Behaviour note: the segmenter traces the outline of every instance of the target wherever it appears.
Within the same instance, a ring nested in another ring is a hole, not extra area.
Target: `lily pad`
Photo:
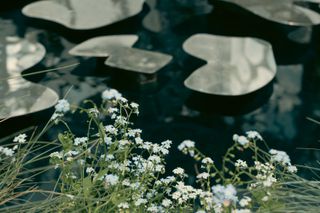
[[[185,51],[194,56],[207,61],[208,63],[191,74],[185,81],[185,86],[192,90],[203,93],[215,95],[228,96],[236,96],[248,94],[260,89],[272,81],[276,73],[276,65],[271,45],[267,42],[259,39],[253,38],[228,37],[224,36],[217,36],[206,34],[196,34],[187,39],[183,45]]]
[[[112,36],[102,36],[93,38],[81,43],[73,48],[69,51],[69,54],[77,56],[98,57],[108,57],[116,48],[123,47],[131,47],[138,40],[138,36],[134,35],[116,35]]]
[[[307,2],[320,3],[318,0],[280,0],[282,1],[276,0],[221,0],[223,1],[235,4],[251,12],[256,15],[260,16],[268,20],[279,23],[287,25],[298,26],[309,26],[316,25],[320,24],[320,14],[310,9],[300,6],[295,3]]]
[[[142,9],[144,0],[71,0],[48,0],[44,1],[40,1],[32,3],[24,7],[22,11],[25,16],[42,19],[59,23],[68,28],[76,30],[87,30],[101,27],[112,24],[138,14]]]
[[[35,65],[41,61],[45,54],[45,49],[41,44],[28,41],[28,40],[15,37],[8,37],[2,41],[1,47],[2,49],[0,56],[0,65],[2,68],[0,72],[0,119],[9,118],[28,114],[44,110],[54,106],[58,100],[58,95],[52,90],[44,86],[27,81],[20,74],[21,72]]]
[[[106,60],[105,64],[109,66],[130,71],[147,74],[153,74],[155,73],[166,65],[172,60],[172,56],[166,54],[150,51],[143,50],[132,48],[128,48],[122,47],[124,48],[119,48],[114,51],[110,57]]]

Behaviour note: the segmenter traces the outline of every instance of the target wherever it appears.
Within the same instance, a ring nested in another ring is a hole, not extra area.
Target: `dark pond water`
[[[232,135],[236,133],[240,134],[252,129],[259,131],[271,147],[289,152],[295,163],[313,163],[320,157],[318,152],[296,149],[300,147],[319,147],[320,126],[306,118],[320,119],[320,44],[319,27],[301,30],[310,32],[310,42],[304,43],[289,40],[288,35],[297,28],[276,24],[262,19],[234,6],[223,3],[213,2],[214,10],[208,14],[203,14],[206,8],[195,0],[161,0],[157,6],[162,18],[161,31],[155,34],[142,26],[142,20],[149,10],[146,6],[139,15],[116,24],[92,31],[72,31],[55,24],[27,18],[21,14],[21,7],[29,1],[19,1],[14,5],[3,4],[0,15],[1,19],[13,21],[11,26],[1,30],[9,35],[30,36],[42,43],[47,48],[47,56],[35,70],[57,67],[77,63],[81,63],[74,68],[48,73],[38,78],[30,79],[52,88],[62,97],[72,84],[73,87],[67,98],[73,103],[78,103],[85,98],[100,99],[100,92],[109,87],[118,88],[127,98],[141,104],[141,114],[135,124],[144,131],[143,135],[146,140],[157,142],[168,139],[174,140],[174,147],[168,161],[168,167],[185,166],[189,171],[193,171],[192,161],[178,152],[175,147],[184,139],[196,140],[198,147],[213,158],[218,159],[232,143]],[[182,50],[182,44],[187,38],[196,33],[207,33],[219,35],[253,37],[264,39],[272,44],[277,64],[277,76],[273,82],[257,92],[249,95],[235,98],[201,96],[192,92],[184,86],[183,82],[193,71],[205,63],[189,55]],[[69,56],[68,51],[78,43],[94,36],[103,35],[128,34],[138,34],[139,40],[135,47],[167,53],[174,57],[173,61],[159,72],[156,82],[140,85],[136,83],[138,75],[104,66],[102,60]],[[26,117],[20,117],[0,124],[2,136],[6,134],[7,130],[20,124],[32,124],[36,121],[46,121],[50,112],[36,114]],[[83,121],[76,121],[72,127],[81,137],[84,126]],[[54,137],[48,132],[47,138]]]

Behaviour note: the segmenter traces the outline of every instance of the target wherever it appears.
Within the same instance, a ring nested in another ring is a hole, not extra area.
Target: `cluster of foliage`
[[[142,130],[134,128],[130,118],[139,114],[139,105],[124,98],[118,91],[111,89],[103,92],[102,96],[103,102],[100,107],[90,101],[85,101],[86,108],[70,105],[67,100],[61,99],[55,107],[56,110],[48,124],[39,135],[29,137],[22,133],[13,139],[14,144],[0,147],[0,155],[1,159],[0,168],[0,207],[4,210],[11,210],[15,208],[26,210],[54,212],[207,212],[286,212],[294,211],[298,208],[310,211],[318,209],[319,187],[318,182],[307,181],[296,175],[297,167],[291,164],[289,156],[285,152],[268,148],[263,139],[256,131],[250,131],[243,135],[233,135],[234,143],[227,151],[221,160],[221,169],[216,165],[215,161],[198,150],[194,141],[185,140],[178,147],[184,154],[189,155],[198,163],[196,184],[188,185],[186,180],[187,176],[183,168],[179,167],[173,170],[171,176],[165,176],[166,170],[165,160],[173,143],[169,140],[158,143],[147,142],[142,139]],[[23,169],[27,164],[46,157],[50,159],[51,167],[43,170],[51,169],[58,170],[59,174],[53,191],[41,191],[46,194],[46,199],[36,202],[25,202],[22,206],[20,197],[26,197],[25,194],[40,193],[42,192],[31,187],[24,187],[24,191],[20,191],[20,185],[26,180],[21,178],[23,174]],[[74,113],[78,111],[87,117],[88,130],[81,135],[75,135],[64,119],[65,113]],[[45,143],[39,141],[41,134],[56,125],[63,125],[65,130],[58,135],[56,141]],[[46,152],[27,160],[28,152],[35,147],[51,146],[55,143],[57,152],[50,148]],[[252,156],[252,160],[246,161],[240,158],[244,153]]]

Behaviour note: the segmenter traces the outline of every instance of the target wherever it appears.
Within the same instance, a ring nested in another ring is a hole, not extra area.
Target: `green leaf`
[[[90,176],[89,176],[83,179],[83,187],[84,197],[89,197],[92,186],[92,181]]]

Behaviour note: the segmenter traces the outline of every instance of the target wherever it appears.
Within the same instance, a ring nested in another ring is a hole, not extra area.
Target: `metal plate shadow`
[[[234,96],[232,97],[228,96],[214,95],[201,93],[196,91],[192,91],[186,101],[186,106],[192,109],[199,111],[203,113],[228,115],[233,116],[246,114],[251,112],[259,108],[267,103],[273,92],[274,79],[265,86],[258,90],[254,92],[245,95],[239,96]]]

